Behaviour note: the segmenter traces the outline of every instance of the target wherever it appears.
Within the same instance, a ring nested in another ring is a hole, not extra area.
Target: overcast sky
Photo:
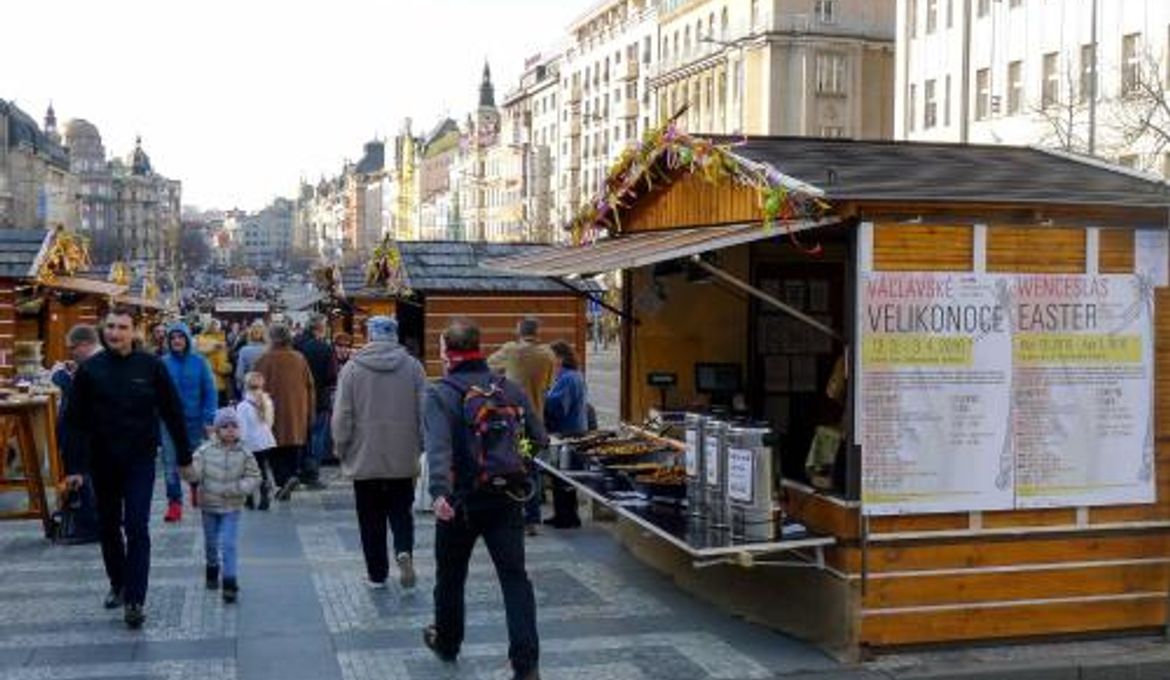
[[[139,133],[158,173],[183,181],[183,202],[201,207],[258,209],[277,195],[293,196],[299,178],[338,174],[344,158],[357,159],[366,140],[398,131],[405,116],[413,117],[415,130],[430,128],[444,112],[459,120],[475,106],[484,58],[490,59],[497,98],[516,83],[526,57],[562,44],[567,23],[592,4],[592,0],[347,0],[283,2],[252,0],[59,0],[55,2],[4,2],[0,48],[0,98],[14,101],[40,121],[51,100],[61,125],[71,118],[85,118],[99,127],[108,154],[126,156]]]

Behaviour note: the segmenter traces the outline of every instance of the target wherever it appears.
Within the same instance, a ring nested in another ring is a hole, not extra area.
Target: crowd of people
[[[182,521],[184,480],[204,526],[207,589],[220,589],[225,603],[236,603],[240,590],[237,543],[244,509],[269,510],[271,501],[287,501],[298,488],[320,489],[322,461],[332,453],[353,488],[368,586],[386,589],[392,563],[387,544],[389,529],[400,586],[415,587],[413,508],[420,488],[436,518],[434,622],[423,630],[423,643],[445,662],[459,654],[464,629],[464,588],[473,546],[482,537],[493,560],[503,592],[509,638],[509,655],[516,678],[539,678],[535,598],[525,567],[524,536],[537,534],[543,497],[538,469],[531,459],[546,448],[549,433],[574,436],[593,427],[585,382],[570,343],[542,344],[536,319],[521,320],[515,339],[488,356],[482,351],[478,326],[468,319],[454,319],[439,337],[444,377],[428,382],[422,363],[399,342],[396,319],[379,315],[367,320],[367,343],[355,352],[348,335],[329,335],[325,317],[313,317],[299,336],[285,324],[256,322],[224,332],[216,321],[196,329],[181,321],[153,328],[149,340],[136,341],[135,319],[129,310],[115,309],[99,329],[78,325],[66,337],[72,359],[53,373],[63,393],[60,434],[70,489],[90,500],[110,588],[103,605],[123,609],[125,623],[133,629],[143,626],[150,559],[148,523],[157,459],[161,458],[167,497],[166,522]],[[556,485],[551,524],[561,529],[580,526],[571,489]]]

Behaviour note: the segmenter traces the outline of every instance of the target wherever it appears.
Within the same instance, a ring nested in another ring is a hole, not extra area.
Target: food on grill
[[[662,444],[657,442],[641,440],[606,442],[590,448],[587,454],[603,457],[633,457],[658,452],[664,448]]]
[[[661,463],[644,462],[640,463],[611,464],[606,466],[609,469],[617,471],[644,473],[654,472],[659,470],[665,466]]]
[[[584,451],[607,440],[613,439],[617,434],[611,431],[598,431],[575,437],[562,438],[561,443],[571,446],[578,451]]]
[[[674,466],[670,467],[663,467],[651,473],[637,476],[636,481],[642,484],[668,486],[677,486],[686,484],[686,471],[684,467]]]

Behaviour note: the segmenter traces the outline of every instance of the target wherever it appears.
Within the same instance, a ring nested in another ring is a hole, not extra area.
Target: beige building
[[[893,112],[895,0],[664,0],[660,8],[659,61],[651,82],[661,112],[666,116],[685,110],[679,121],[685,130],[696,133],[876,138],[890,138],[893,133]]]
[[[449,118],[442,118],[423,140],[421,145],[418,176],[419,218],[420,235],[422,240],[457,240],[459,236],[456,230],[455,218],[457,214],[452,211],[451,173],[452,167],[459,155],[462,135],[456,122]]]
[[[79,220],[78,187],[75,175],[71,171],[68,150],[64,147],[56,126],[56,119],[52,106],[48,108],[43,129],[25,112],[13,103],[0,100],[0,228],[63,227],[76,230]]]
[[[519,226],[515,234],[517,239],[532,242],[551,242],[560,230],[554,227],[558,188],[555,176],[558,158],[559,116],[558,96],[561,55],[554,54],[550,56],[538,55],[527,60],[519,86],[504,96],[502,140],[516,147],[521,157],[518,166],[520,212]]]

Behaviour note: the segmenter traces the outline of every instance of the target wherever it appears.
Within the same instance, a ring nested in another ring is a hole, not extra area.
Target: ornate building
[[[50,104],[42,131],[33,118],[13,103],[0,100],[0,228],[62,227],[76,229],[78,221],[77,182],[70,169],[69,155],[57,132],[55,112]]]

